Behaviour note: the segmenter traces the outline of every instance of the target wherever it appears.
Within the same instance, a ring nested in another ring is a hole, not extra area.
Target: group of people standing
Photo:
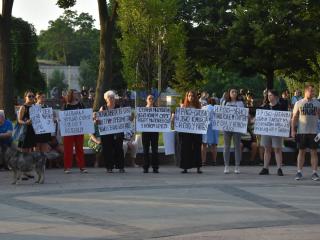
[[[311,178],[316,181],[320,179],[317,173],[318,165],[318,156],[317,152],[318,144],[316,137],[319,132],[320,102],[315,97],[315,93],[314,86],[310,84],[306,84],[304,90],[304,96],[302,96],[301,90],[296,90],[290,102],[290,98],[284,98],[284,91],[280,97],[276,90],[271,89],[264,92],[265,98],[261,106],[257,109],[283,111],[290,111],[292,108],[291,129],[290,136],[295,140],[297,149],[299,150],[297,160],[297,173],[295,179],[300,180],[303,178],[302,169],[304,165],[306,149],[310,149],[311,158],[312,174]],[[253,136],[249,128],[254,124],[255,115],[253,109],[247,102],[246,107],[249,107],[249,116],[248,133],[251,133],[251,142],[248,147],[254,142],[259,140],[263,158],[263,167],[259,174],[262,175],[269,175],[269,167],[271,158],[272,150],[274,151],[277,168],[277,176],[284,176],[282,168],[283,162],[282,151],[284,138],[277,136],[269,136],[265,135],[259,136]],[[243,134],[225,131],[223,132],[224,138],[224,163],[225,167],[224,172],[227,175],[230,171],[229,166],[231,137],[233,141],[235,156],[235,173],[240,173],[239,167],[241,159],[241,136]],[[224,94],[224,98],[220,102],[221,105],[238,107],[245,107],[245,103],[243,95],[239,94],[237,89],[231,89]]]
[[[317,173],[318,163],[317,151],[318,143],[314,140],[318,131],[318,123],[320,111],[320,102],[314,98],[314,87],[311,85],[306,85],[304,92],[304,98],[297,99],[294,104],[291,125],[291,134],[296,140],[299,151],[298,158],[298,170],[296,176],[296,180],[302,179],[302,170],[304,163],[306,148],[311,148],[312,180],[320,180]],[[209,125],[207,134],[179,133],[180,155],[180,167],[183,173],[188,173],[189,169],[196,168],[196,173],[202,174],[201,168],[206,159],[207,148],[211,146],[214,160],[216,159],[218,140],[219,142],[219,132],[215,130]],[[40,92],[35,95],[32,91],[26,91],[24,97],[25,103],[19,108],[17,123],[26,126],[26,135],[24,139],[18,143],[18,147],[24,152],[37,151],[44,152],[48,152],[50,149],[51,134],[35,134],[30,118],[30,108],[35,104],[45,108],[45,94]],[[99,142],[107,173],[111,173],[117,168],[121,174],[125,172],[125,159],[123,147],[123,142],[125,139],[125,133],[117,133],[99,136]],[[68,174],[71,170],[73,161],[73,151],[74,147],[77,163],[81,173],[86,173],[84,154],[83,148],[84,142],[84,135],[63,136],[64,168],[64,172]],[[282,165],[282,154],[283,138],[275,136],[260,136],[260,144],[264,150],[263,160],[265,164],[259,174],[262,175],[268,175],[272,149],[274,150],[277,166],[277,175],[283,176]],[[143,151],[144,157],[143,172],[148,173],[151,166],[154,173],[159,173],[159,165],[158,146],[159,132],[142,132],[142,139]],[[230,154],[231,142],[233,141],[235,157],[235,164],[234,173],[239,174],[242,154],[241,143],[242,134],[237,132],[223,131],[224,146],[223,155],[225,168],[223,173],[230,174]],[[212,112],[213,105],[217,104],[217,100],[213,98],[207,99],[206,104],[201,104],[202,102],[194,91],[188,91],[179,107],[186,108],[205,109]],[[288,111],[287,106],[281,102],[277,91],[273,90],[267,90],[266,100],[259,108],[266,110]],[[231,88],[225,95],[221,105],[240,108],[245,107],[243,99],[235,88]],[[81,101],[81,97],[79,92],[75,90],[69,90],[63,110],[72,110],[85,108]],[[105,104],[100,107],[99,111],[111,110],[120,107],[116,102],[116,95],[114,91],[108,91],[104,93]],[[145,107],[155,107],[154,96],[148,95],[146,101]],[[97,125],[99,120],[93,115],[93,120]],[[12,132],[12,127],[6,125],[7,130]],[[254,123],[254,114],[250,114],[251,119]],[[149,154],[150,146],[152,154]],[[4,124],[2,120],[0,127]],[[0,114],[0,121],[3,114]]]

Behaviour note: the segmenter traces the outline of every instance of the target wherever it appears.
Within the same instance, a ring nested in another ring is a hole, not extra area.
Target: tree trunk
[[[266,88],[269,89],[273,89],[274,77],[274,70],[269,70],[266,75],[267,84]]]
[[[2,0],[2,14],[0,17],[0,109],[4,109],[7,117],[11,119],[15,119],[15,114],[13,100],[13,84],[12,73],[11,58],[9,42],[10,37],[11,23],[11,18],[12,8],[14,0]]]
[[[114,2],[114,4],[111,17],[108,13],[108,8],[106,0],[98,0],[99,13],[100,25],[100,55],[99,72],[97,82],[96,92],[95,97],[93,109],[95,110],[99,109],[100,106],[104,104],[104,100],[103,95],[105,91],[111,89],[112,77],[112,42],[115,25],[116,13],[118,5],[117,1]]]

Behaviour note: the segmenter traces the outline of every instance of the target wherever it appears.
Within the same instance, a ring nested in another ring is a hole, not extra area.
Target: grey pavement
[[[160,167],[160,174],[143,174],[140,168],[127,168],[127,173],[106,174],[103,168],[91,168],[88,174],[80,174],[76,168],[71,175],[65,175],[61,169],[49,169],[46,173],[46,183],[42,185],[34,184],[32,180],[24,181],[18,185],[11,185],[12,175],[9,171],[0,171],[0,240],[51,240],[56,239],[69,240],[82,239],[86,240],[119,239],[188,239],[233,239],[237,240],[252,239],[282,239],[286,240],[299,239],[316,240],[320,239],[320,182],[311,181],[311,167],[304,168],[305,179],[298,182],[294,180],[295,167],[283,167],[285,177],[276,176],[276,168],[271,168],[271,176],[258,176],[260,167],[241,167],[241,174],[223,174],[223,167],[204,167],[204,174],[196,174],[194,170],[187,174],[181,174],[179,169],[173,166]]]

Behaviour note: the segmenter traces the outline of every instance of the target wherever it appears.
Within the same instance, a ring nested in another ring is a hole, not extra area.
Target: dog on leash
[[[6,149],[1,151],[4,153],[4,159],[9,169],[13,171],[13,177],[14,179],[12,184],[18,184],[21,178],[22,174],[27,174],[32,171],[36,171],[37,177],[36,183],[43,184],[45,179],[45,169],[46,161],[47,157],[45,153],[35,152],[23,152],[19,151],[16,147],[12,146],[10,147],[6,147]]]

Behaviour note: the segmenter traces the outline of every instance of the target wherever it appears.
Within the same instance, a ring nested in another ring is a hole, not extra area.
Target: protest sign
[[[215,105],[213,110],[212,125],[212,129],[217,130],[225,131],[242,133],[246,133],[247,131],[248,117],[249,110],[248,108],[238,107],[227,106]]]
[[[207,132],[209,121],[209,112],[206,110],[197,109],[191,108],[177,108],[175,113],[175,117],[174,122],[175,131],[180,132],[199,134],[206,134]]]
[[[267,110],[257,109],[256,112],[255,124],[254,129],[254,133],[258,135],[278,136],[281,137],[289,137],[290,131],[290,126],[291,112],[287,111],[283,111]]]
[[[171,113],[170,108],[166,107],[137,107],[136,110],[136,128],[138,132],[170,132],[171,130]]]
[[[53,112],[52,108],[43,108],[39,105],[33,105],[30,109],[30,120],[31,118],[33,128],[36,134],[53,133],[55,132],[55,125],[53,119]]]
[[[85,134],[94,133],[94,126],[92,118],[93,113],[92,109],[75,109],[77,110],[73,110],[59,111],[59,116],[60,126],[61,136],[65,136],[80,135]]]
[[[130,122],[131,114],[131,108],[129,107],[125,107],[123,108],[119,108],[102,111],[97,113],[98,126],[100,135],[106,135],[125,132],[131,130],[131,120]]]

